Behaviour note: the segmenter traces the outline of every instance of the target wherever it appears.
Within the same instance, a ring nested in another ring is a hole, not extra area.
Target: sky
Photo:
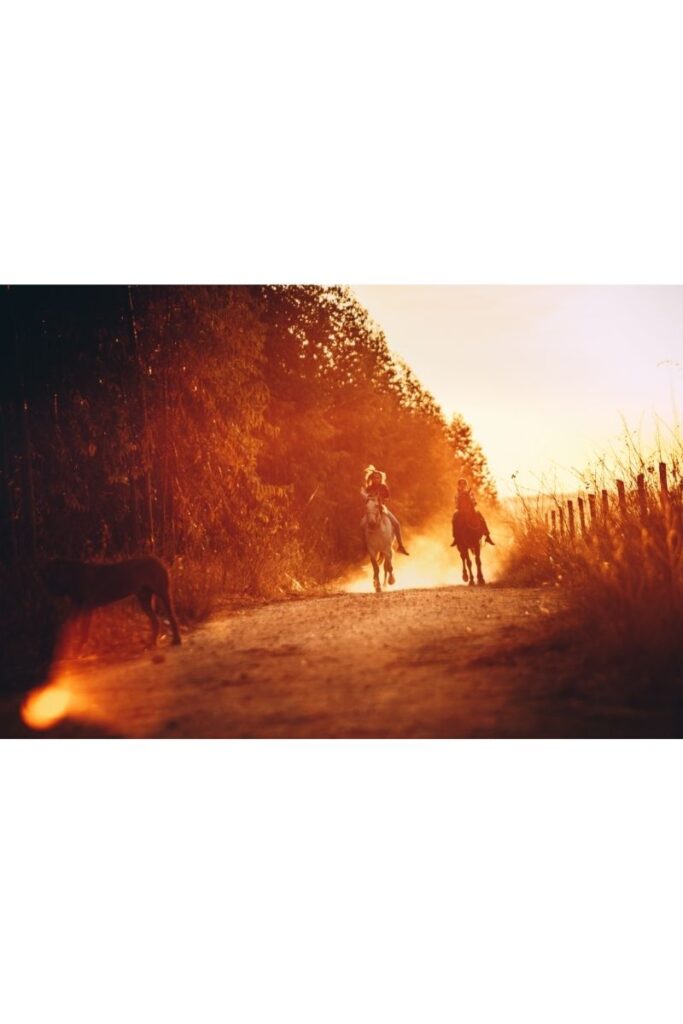
[[[683,287],[583,286],[354,286],[354,292],[385,333],[390,349],[408,363],[448,416],[458,411],[469,422],[486,455],[502,497],[513,493],[515,485],[531,492],[547,486],[569,491],[579,488],[578,475],[601,455],[623,447],[624,424],[641,436],[645,447],[654,443],[657,426],[664,440],[683,413]]]

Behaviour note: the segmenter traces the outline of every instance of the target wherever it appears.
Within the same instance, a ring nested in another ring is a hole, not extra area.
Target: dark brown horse
[[[457,547],[462,560],[463,570],[463,581],[473,586],[475,582],[470,554],[470,552],[474,555],[477,572],[476,582],[480,585],[485,584],[481,563],[481,542],[485,534],[480,516],[473,517],[471,521],[462,513],[456,512],[452,519],[453,545]]]

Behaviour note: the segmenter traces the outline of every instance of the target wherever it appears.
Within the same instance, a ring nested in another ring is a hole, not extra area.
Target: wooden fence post
[[[660,490],[660,495],[662,506],[666,505],[669,498],[669,494],[667,476],[667,468],[666,463],[660,461],[659,466]]]
[[[585,538],[587,532],[586,527],[585,511],[584,500],[582,497],[578,497],[578,506],[581,535]]]
[[[588,495],[590,515],[591,528],[595,526],[597,514],[596,513],[596,495],[592,493]]]
[[[560,506],[559,509],[560,535],[563,538],[565,534],[565,515],[563,506]]]
[[[617,480],[616,482],[618,494],[618,500],[620,512],[623,518],[627,516],[627,509],[625,491],[625,486],[623,480]]]
[[[637,476],[637,487],[639,511],[641,522],[645,520],[647,516],[647,507],[645,481],[644,473]]]
[[[568,518],[569,534],[572,539],[575,537],[575,527],[574,508],[572,499],[567,501]]]
[[[552,531],[552,535],[556,537],[557,531],[556,511],[552,509],[551,513]]]
[[[602,509],[603,519],[607,520],[609,513],[609,498],[608,491],[604,488],[601,492],[602,505]]]

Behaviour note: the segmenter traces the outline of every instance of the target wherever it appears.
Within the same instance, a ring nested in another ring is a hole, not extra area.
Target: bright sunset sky
[[[651,442],[658,417],[670,427],[683,413],[683,364],[683,339],[683,287],[536,286],[354,286],[356,295],[383,329],[391,349],[404,359],[449,415],[457,410],[467,418],[483,448],[503,497],[512,492],[511,475],[517,470],[522,486],[536,490],[541,475],[561,489],[574,490],[579,486],[571,468],[584,469],[594,456],[619,445],[623,419]]]

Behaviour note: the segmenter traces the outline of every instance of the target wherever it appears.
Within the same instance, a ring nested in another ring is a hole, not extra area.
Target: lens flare
[[[21,709],[22,719],[29,728],[40,731],[51,728],[67,715],[72,701],[72,692],[67,683],[63,680],[37,689],[31,692],[23,703]]]
[[[105,723],[107,716],[98,696],[97,685],[97,671],[92,665],[74,661],[73,656],[75,622],[69,622],[62,629],[56,641],[52,663],[41,684],[28,693],[20,707],[20,716],[25,726],[37,731],[47,731],[68,718],[71,723],[93,722]]]

